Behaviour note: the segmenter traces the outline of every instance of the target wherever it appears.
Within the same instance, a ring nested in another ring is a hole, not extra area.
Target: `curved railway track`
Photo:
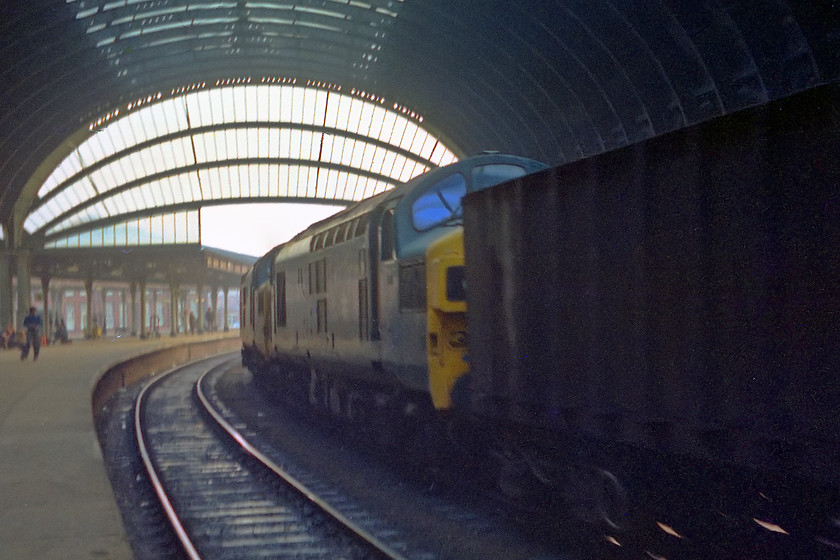
[[[230,366],[230,357],[187,365],[155,380],[141,390],[136,401],[134,417],[139,448],[154,488],[187,556],[192,559],[263,558],[404,558],[396,548],[353,522],[305,484],[263,455],[251,445],[214,409],[199,382],[202,377]],[[237,450],[223,443],[210,419],[220,424],[228,435],[239,444]]]
[[[468,494],[408,473],[377,453],[357,448],[359,442],[342,429],[329,428],[267,398],[236,359],[228,355],[186,365],[141,387],[133,387],[108,405],[115,411],[105,438],[112,442],[105,451],[136,558],[331,558],[405,558],[415,560],[473,560],[495,558],[539,560],[584,558],[592,555],[572,553],[564,542],[544,542],[534,526],[524,530],[494,504],[488,509],[474,505]],[[136,448],[138,439],[142,439],[142,455]]]

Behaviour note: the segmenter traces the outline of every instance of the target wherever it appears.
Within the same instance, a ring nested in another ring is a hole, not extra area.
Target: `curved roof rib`
[[[263,200],[313,200],[340,205],[367,198],[430,169],[456,160],[455,154],[422,128],[421,116],[362,92],[342,92],[340,87],[324,84],[297,86],[293,80],[267,79],[254,86],[244,79],[218,85],[196,84],[134,101],[103,116],[90,124],[91,136],[68,154],[40,186],[23,225],[29,234],[51,242],[63,235],[120,223],[128,216],[157,214],[168,208],[195,209],[202,205]]]
[[[127,183],[115,177],[118,187],[102,188],[110,163],[88,173],[74,188],[59,181],[54,196],[39,191],[52,166],[84,140],[80,131],[117,108],[192,84],[231,85],[238,80],[278,76],[293,80],[296,86],[363,91],[423,115],[422,127],[459,157],[495,149],[558,165],[840,79],[840,4],[805,0],[628,0],[524,0],[513,2],[498,0],[302,0],[294,3],[266,0],[13,0],[0,3],[0,30],[6,38],[0,48],[0,222],[45,240],[82,220],[115,220],[113,205],[125,204],[127,211],[143,206]],[[182,177],[195,177],[203,191],[213,192],[214,167],[199,154],[203,128],[217,124],[203,121],[187,126],[197,131],[167,139],[177,159],[166,180],[185,192],[182,205],[198,200]],[[394,176],[377,170],[333,169],[310,153],[306,165],[327,174],[358,170],[359,177]],[[261,118],[224,131],[239,142],[239,130],[274,130]],[[326,134],[300,126],[287,129],[300,136]],[[126,162],[144,158],[140,149],[125,153]],[[248,164],[262,170],[264,156],[252,156]],[[75,156],[92,166],[80,145]],[[159,101],[162,105],[181,94],[166,94]]]

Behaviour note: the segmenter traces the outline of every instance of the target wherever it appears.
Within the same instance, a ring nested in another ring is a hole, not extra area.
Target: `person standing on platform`
[[[69,342],[68,333],[65,321],[61,319],[55,331],[54,338],[54,342],[59,342],[65,344]]]
[[[30,345],[33,347],[33,360],[37,360],[39,355],[41,343],[41,334],[42,320],[35,307],[30,307],[29,313],[23,322],[26,338],[22,351],[21,360],[27,359],[29,351]]]
[[[14,346],[15,338],[15,330],[11,324],[0,333],[0,348],[5,350]]]

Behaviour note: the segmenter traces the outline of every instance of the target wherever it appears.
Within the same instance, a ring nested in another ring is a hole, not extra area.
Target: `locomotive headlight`
[[[465,266],[451,266],[446,269],[446,297],[451,302],[466,301],[466,291]]]
[[[464,313],[466,309],[466,298],[465,269],[463,256],[453,253],[443,253],[427,260],[427,304],[429,309],[445,313]]]
[[[466,331],[458,331],[451,333],[448,343],[453,348],[465,348],[467,345],[467,335]]]

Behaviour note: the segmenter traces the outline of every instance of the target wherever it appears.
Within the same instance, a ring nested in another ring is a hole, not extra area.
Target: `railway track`
[[[230,358],[189,364],[157,379],[142,389],[136,400],[134,416],[138,445],[155,491],[189,559],[263,558],[404,558],[396,546],[367,531],[330,504],[306,483],[293,476],[246,441],[238,432],[213,406],[200,382],[203,376],[218,373],[231,366]],[[238,446],[232,446],[220,439],[219,426]]]
[[[117,492],[118,503],[140,515],[127,523],[130,533],[144,533],[146,555],[132,538],[137,558],[177,557],[168,532],[160,529],[162,516],[149,505],[155,493],[165,495],[165,517],[177,519],[176,531],[188,558],[407,558],[418,560],[497,558],[527,558],[533,560],[595,558],[635,558],[640,550],[650,557],[738,557],[709,554],[709,550],[728,549],[732,543],[690,542],[669,532],[670,526],[658,524],[661,534],[648,535],[655,551],[670,551],[650,556],[647,538],[616,541],[581,528],[567,527],[580,535],[572,539],[558,533],[558,541],[547,543],[507,526],[506,513],[494,519],[469,505],[451,491],[424,490],[391,465],[377,464],[383,458],[362,452],[343,434],[332,434],[319,422],[309,424],[301,415],[286,412],[254,386],[248,372],[229,356],[187,365],[143,390],[133,413],[144,425],[113,428],[111,439],[136,432],[144,438],[147,458],[155,465],[152,475],[134,467],[136,462],[121,452],[104,450],[114,472],[127,473],[131,483],[144,487],[146,478],[154,479],[157,487],[134,494]],[[777,551],[779,539],[792,540],[791,536],[770,532],[750,541],[759,549],[769,558],[789,557]],[[695,508],[696,500],[673,498]],[[355,481],[355,485],[337,480],[341,476]],[[785,550],[802,548],[792,543]]]
[[[444,487],[432,487],[382,462],[382,458],[357,449],[341,430],[336,432],[280,408],[251,383],[250,374],[229,356],[185,366],[143,388],[131,389],[109,405],[115,410],[104,454],[121,480],[114,483],[136,558],[403,558],[429,560],[504,558],[538,560],[580,558],[584,557],[535,543],[532,538],[511,527],[506,514],[484,512],[464,502],[463,496]],[[135,448],[137,438],[143,438],[144,461]],[[151,474],[143,463],[152,463]]]

